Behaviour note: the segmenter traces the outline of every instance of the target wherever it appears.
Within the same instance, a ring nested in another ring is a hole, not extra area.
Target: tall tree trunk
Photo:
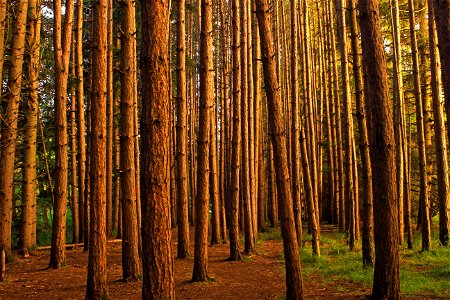
[[[336,9],[338,24],[338,36],[340,48],[342,84],[343,92],[342,91],[344,111],[343,118],[343,127],[344,139],[343,143],[344,153],[344,173],[346,174],[345,179],[345,202],[346,224],[345,228],[349,236],[349,245],[350,251],[353,251],[355,246],[355,206],[353,174],[353,167],[354,169],[352,151],[353,153],[353,129],[352,106],[350,91],[350,87],[348,67],[347,37],[345,15],[343,4],[343,0],[335,0]]]
[[[55,153],[56,159],[54,201],[54,208],[52,234],[52,242],[50,262],[50,267],[57,269],[62,267],[65,262],[66,222],[67,182],[68,161],[67,148],[67,123],[66,114],[67,96],[68,74],[72,31],[72,27],[74,4],[73,0],[67,0],[65,4],[65,15],[63,27],[61,29],[61,0],[56,0],[54,3],[54,47],[55,69],[56,73],[55,82],[55,125],[56,137],[55,135],[56,149]]]
[[[240,170],[241,144],[241,120],[240,116],[241,102],[240,96],[241,92],[241,71],[240,36],[239,32],[240,32],[241,23],[239,18],[240,12],[239,0],[232,0],[231,7],[232,18],[231,22],[232,40],[232,79],[233,123],[232,146],[231,188],[231,207],[230,230],[229,234],[230,240],[230,260],[240,260],[241,256],[239,248],[239,227],[238,218],[239,214]]]
[[[135,151],[134,104],[134,77],[133,73],[134,65],[134,35],[135,9],[134,2],[131,0],[121,1],[121,90],[120,113],[120,168],[121,172],[120,187],[120,200],[122,207],[122,220],[123,224],[122,237],[122,258],[123,280],[138,280],[141,274],[139,256],[139,248],[137,208],[137,193],[135,179]]]
[[[399,207],[399,218],[400,242],[402,242],[404,234],[406,234],[408,248],[412,249],[411,205],[409,186],[409,170],[405,121],[405,115],[404,111],[405,105],[403,81],[401,61],[402,60],[400,38],[400,32],[399,13],[398,0],[391,0],[392,27],[392,31],[394,47],[393,68],[394,69],[393,76],[394,116],[394,130],[396,142],[397,180],[397,191]]]
[[[113,102],[114,104],[113,95],[113,0],[107,0],[107,17],[108,21],[107,26],[107,89],[107,103],[106,101],[107,120],[106,153],[106,182],[107,186],[106,191],[106,231],[107,237],[112,237],[113,193],[113,141],[114,137],[113,130],[114,117],[113,110]]]
[[[299,165],[299,148],[298,119],[298,86],[297,47],[297,26],[296,22],[297,18],[297,11],[296,7],[297,1],[292,0],[290,4],[290,26],[291,34],[290,39],[291,47],[290,66],[291,64],[290,74],[291,88],[290,90],[291,106],[291,165],[292,171],[291,175],[292,179],[292,193],[294,209],[294,213],[297,236],[297,239],[301,247],[302,237],[301,206],[300,194]]]
[[[1,0],[0,3],[0,75],[3,79],[3,71],[5,56],[4,58],[5,42],[5,32],[7,5],[7,0]],[[3,91],[0,91],[0,96],[2,92]]]
[[[280,198],[279,209],[279,213],[282,217],[281,224],[286,271],[286,299],[303,299],[301,268],[294,218],[293,207],[291,200],[291,185],[289,175],[288,161],[286,147],[286,135],[284,124],[282,118],[282,104],[279,86],[276,76],[276,65],[273,45],[273,41],[268,12],[269,8],[267,1],[263,0],[256,0],[256,7],[261,43],[265,87],[267,99],[269,107],[269,120],[272,133],[272,142],[274,147],[276,171],[277,175],[277,186]]]
[[[218,100],[215,106],[211,103],[210,114],[211,115],[210,120],[211,123],[210,128],[209,138],[210,138],[209,152],[210,157],[209,162],[209,167],[210,172],[209,177],[209,187],[212,216],[211,217],[212,221],[211,236],[211,243],[212,245],[220,243],[220,214],[219,201],[220,203],[219,194],[219,183],[217,147],[217,132],[216,119],[217,121],[215,110],[216,108],[218,111]]]
[[[187,114],[186,81],[186,56],[185,52],[186,44],[185,37],[186,33],[185,26],[185,0],[179,0],[175,2],[177,14],[177,44],[176,63],[177,67],[176,72],[177,80],[176,113],[177,117],[176,132],[176,144],[177,148],[176,157],[176,165],[177,213],[178,235],[177,258],[185,258],[189,256],[189,229],[188,216],[189,194],[188,185],[187,162]]]
[[[347,175],[344,171],[344,160],[342,146],[342,138],[341,105],[341,101],[339,93],[339,85],[337,63],[335,34],[331,19],[334,13],[331,4],[329,7],[329,14],[330,38],[331,50],[333,83],[334,103],[332,114],[335,116],[336,144],[336,151],[338,176],[337,176],[339,187],[339,202],[338,206],[339,212],[338,214],[339,218],[339,227],[340,231],[344,231],[346,222],[345,207],[345,176]]]
[[[214,84],[212,42],[212,0],[201,0],[201,23],[200,46],[200,99],[199,122],[199,133],[197,141],[198,149],[197,181],[196,210],[195,244],[194,255],[194,266],[192,280],[197,282],[208,280],[207,268],[208,264],[208,255],[207,251],[208,243],[209,201],[209,153],[210,143],[209,134],[211,122],[212,107],[214,96]]]
[[[9,260],[11,247],[11,239],[14,186],[14,162],[16,143],[19,105],[21,96],[22,73],[23,59],[25,44],[27,14],[28,4],[28,0],[21,0],[16,2],[11,51],[11,58],[9,66],[9,76],[7,84],[7,93],[4,95],[1,126],[0,145],[0,174],[2,174],[0,181],[0,251],[5,251],[7,260]]]
[[[368,129],[371,154],[373,194],[378,196],[374,201],[375,254],[376,253],[372,299],[400,299],[398,221],[398,210],[396,193],[395,156],[395,145],[392,114],[391,110],[385,54],[381,32],[381,24],[378,4],[378,0],[359,0],[360,23],[362,42],[362,53],[365,77],[366,104],[368,120]]]
[[[363,94],[363,81],[362,77],[360,52],[358,42],[357,22],[356,13],[356,8],[354,0],[348,0],[348,6],[350,10],[350,20],[351,42],[353,61],[353,69],[358,122],[359,132],[359,147],[361,158],[362,196],[362,241],[363,265],[373,265],[374,258],[373,239],[373,200],[372,177],[372,170],[370,160],[370,156],[367,125]]]
[[[435,134],[436,152],[436,158],[438,182],[439,223],[439,239],[442,245],[448,245],[449,242],[450,204],[447,151],[447,143],[445,135],[445,128],[444,115],[441,101],[442,89],[441,91],[440,68],[440,64],[436,46],[437,38],[434,16],[434,7],[432,1],[428,0],[428,23],[431,73],[431,83]]]
[[[92,81],[91,116],[91,147],[90,160],[91,164],[90,173],[90,225],[88,269],[86,299],[108,299],[108,293],[106,283],[106,240],[107,236],[106,227],[106,223],[107,215],[106,210],[107,192],[106,194],[107,184],[106,166],[107,156],[107,86],[107,30],[108,20],[107,7],[108,5],[107,0],[100,0],[93,3],[92,44]]]
[[[77,167],[77,149],[76,116],[77,96],[75,91],[75,87],[73,84],[70,88],[70,93],[71,97],[70,102],[70,130],[71,134],[70,139],[70,145],[71,179],[71,197],[72,225],[72,242],[76,244],[79,240],[79,217],[78,190]],[[71,71],[70,75],[73,81],[76,75],[75,56],[75,50],[74,52],[75,44],[73,39],[72,41],[72,47],[71,56],[72,64],[70,67]]]
[[[26,40],[29,51],[27,63],[28,91],[29,93],[24,106],[25,114],[25,140],[26,146],[24,147],[22,200],[23,204],[22,213],[22,218],[19,247],[22,249],[29,249],[36,246],[36,155],[36,145],[38,117],[38,93],[40,61],[40,43],[41,21],[41,11],[40,2],[33,0],[28,1],[28,28]]]
[[[408,0],[410,33],[411,39],[411,46],[413,66],[414,94],[415,97],[416,111],[417,135],[419,152],[419,165],[420,187],[420,195],[419,202],[422,212],[421,227],[422,225],[422,251],[428,251],[431,245],[431,228],[429,210],[429,206],[427,176],[426,168],[427,164],[426,155],[426,149],[424,131],[422,96],[420,89],[420,85],[419,64],[417,42],[415,29],[414,0]]]
[[[141,138],[142,168],[141,177],[142,187],[141,191],[142,207],[142,238],[143,272],[142,299],[174,299],[173,263],[171,245],[171,238],[169,212],[170,201],[169,186],[168,162],[169,150],[167,146],[169,142],[169,125],[168,107],[170,103],[168,91],[168,74],[169,70],[168,57],[169,1],[148,1],[141,3],[142,27],[143,36],[141,57],[142,73],[142,99]]]
[[[247,68],[247,60],[248,56],[247,49],[247,33],[248,29],[247,22],[247,0],[240,0],[240,17],[241,31],[240,29],[241,39],[240,47],[241,55],[241,91],[240,95],[241,103],[240,107],[241,109],[241,124],[242,148],[241,169],[242,174],[241,178],[242,184],[242,188],[241,192],[244,211],[244,221],[245,243],[244,250],[246,254],[250,254],[254,252],[254,245],[252,221],[250,176],[249,146],[249,131],[248,108],[249,101],[248,94],[248,84],[247,79],[248,75]]]
[[[450,0],[434,0],[434,7],[436,26],[438,39],[437,41],[441,63],[442,77],[442,83],[444,91],[445,105],[446,112],[447,116],[450,116]],[[450,131],[448,127],[447,130],[448,140],[450,140]],[[447,214],[449,213],[449,209],[447,205]]]

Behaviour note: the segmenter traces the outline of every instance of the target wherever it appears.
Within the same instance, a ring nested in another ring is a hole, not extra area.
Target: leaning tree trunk
[[[390,101],[386,61],[381,31],[381,24],[378,4],[378,0],[359,0],[360,23],[362,42],[362,52],[365,75],[367,116],[368,116],[369,141],[371,146],[371,160],[373,175],[372,180],[373,192],[377,197],[374,202],[375,251],[376,255],[372,295],[373,299],[400,299],[398,222],[398,211],[396,194],[395,155],[395,143]]]
[[[284,123],[282,117],[282,104],[279,85],[277,80],[276,71],[276,65],[273,44],[272,34],[270,24],[269,6],[266,0],[256,0],[256,8],[261,42],[262,58],[266,95],[269,108],[269,120],[272,133],[272,143],[274,148],[275,160],[275,165],[277,177],[277,184],[279,199],[279,215],[282,216],[281,221],[281,227],[283,238],[283,243],[286,271],[286,299],[303,299],[301,268],[293,210],[293,205],[291,201],[291,188],[286,147],[286,133]]]
[[[143,271],[142,299],[174,299],[173,263],[171,245],[171,238],[169,212],[170,201],[168,164],[169,150],[169,112],[168,75],[169,69],[168,58],[169,0],[161,1],[147,1],[141,3],[142,27],[143,37],[141,55],[142,75],[142,93],[141,146],[142,159],[141,164],[141,177],[142,187],[141,192],[142,230],[142,249]]]

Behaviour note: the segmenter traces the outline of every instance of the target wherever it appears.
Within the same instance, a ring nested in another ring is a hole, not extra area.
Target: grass
[[[306,242],[301,251],[302,269],[305,280],[317,280],[318,276],[322,282],[327,285],[333,284],[332,288],[339,292],[350,292],[357,288],[370,289],[373,281],[373,267],[362,267],[362,255],[359,244],[354,252],[348,251],[344,234],[333,232],[322,232],[321,237],[321,257],[313,256],[310,243]],[[421,235],[415,235],[414,240],[414,249],[410,250],[402,246],[400,254],[400,274],[402,297],[428,296],[450,298],[450,247],[440,246],[437,236],[433,236],[432,249],[427,252],[420,252]],[[278,229],[260,235],[261,240],[282,240]],[[303,241],[310,240],[310,236],[304,235]]]

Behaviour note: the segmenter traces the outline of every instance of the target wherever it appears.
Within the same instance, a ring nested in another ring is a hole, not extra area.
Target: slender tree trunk
[[[290,4],[290,26],[291,34],[290,39],[291,47],[290,66],[291,64],[290,75],[291,87],[290,91],[291,105],[291,144],[292,192],[297,239],[301,247],[302,237],[301,205],[300,195],[299,164],[299,145],[298,122],[298,86],[297,47],[297,26],[296,22],[297,18],[297,11],[296,7],[297,1],[292,0]]]
[[[143,276],[142,299],[174,299],[173,261],[172,256],[169,211],[170,202],[168,181],[169,177],[167,164],[169,153],[169,125],[168,107],[170,103],[168,91],[168,57],[169,1],[165,1],[149,1],[141,3],[142,27],[143,36],[141,57],[143,93],[142,100],[141,136],[142,170],[141,176],[142,187],[141,191],[143,224],[142,231]]]
[[[232,73],[232,89],[233,111],[233,124],[232,147],[231,187],[231,207],[230,230],[229,234],[230,240],[230,260],[240,260],[241,256],[239,248],[239,225],[238,221],[239,211],[240,160],[241,154],[241,117],[240,119],[241,101],[240,97],[241,91],[241,71],[240,38],[240,30],[241,24],[239,16],[240,12],[239,0],[233,0],[231,4],[232,18],[232,62],[233,66]]]
[[[3,79],[3,71],[4,63],[5,37],[6,18],[7,6],[7,0],[1,0],[0,3],[0,75]],[[0,89],[0,96],[2,92]]]
[[[417,42],[415,29],[414,0],[408,0],[411,44],[413,67],[414,91],[416,106],[416,111],[417,133],[419,153],[419,165],[420,187],[420,197],[419,202],[422,212],[421,226],[422,228],[422,251],[428,251],[431,245],[431,228],[429,210],[429,204],[427,178],[426,166],[427,166],[423,116],[422,97],[420,89],[419,61],[418,56]]]
[[[412,230],[410,221],[411,203],[409,188],[408,164],[407,145],[404,109],[404,92],[401,62],[400,28],[399,17],[399,9],[397,0],[391,0],[392,28],[394,47],[393,69],[394,68],[393,80],[394,112],[396,146],[397,176],[397,191],[399,206],[399,211],[400,241],[401,243],[405,232],[407,238],[408,248],[412,249]],[[402,231],[402,225],[404,226]]]
[[[281,224],[286,271],[286,299],[303,299],[301,268],[294,218],[293,207],[291,200],[291,185],[289,175],[288,161],[286,147],[286,134],[282,118],[282,104],[279,86],[276,76],[276,65],[273,45],[273,41],[268,12],[269,8],[267,1],[263,0],[256,0],[256,7],[261,43],[265,87],[269,110],[269,120],[272,133],[272,142],[274,147],[276,172],[277,174],[277,186],[280,197],[279,213],[282,217]]]
[[[77,141],[76,116],[77,96],[75,90],[75,86],[72,85],[70,88],[71,99],[70,114],[70,129],[71,133],[70,140],[70,148],[71,174],[72,180],[71,193],[71,197],[72,225],[72,242],[76,244],[79,240],[79,216],[78,191],[77,168]],[[71,78],[74,79],[76,75],[75,64],[75,51],[71,50],[71,55],[72,65],[70,66],[71,72]],[[72,40],[72,50],[75,46],[74,40]]]
[[[215,110],[213,105],[210,109],[210,123],[211,121],[209,138],[210,138],[209,152],[210,157],[209,164],[210,168],[209,181],[209,187],[212,216],[211,217],[212,221],[211,236],[211,243],[212,245],[220,243],[220,214],[219,201],[220,203],[219,194],[219,181],[217,152],[217,138],[216,119],[217,121]],[[218,104],[218,100],[215,106],[217,110]]]
[[[200,95],[199,126],[199,133],[197,141],[198,149],[197,181],[196,212],[195,246],[194,255],[194,266],[192,278],[193,281],[208,281],[208,276],[207,270],[208,264],[208,255],[207,251],[208,241],[209,201],[209,168],[210,130],[212,110],[211,109],[214,97],[213,71],[212,34],[212,0],[201,0],[201,23],[200,46]]]
[[[436,45],[437,37],[434,16],[434,7],[432,1],[428,0],[428,21],[429,41],[430,55],[431,77],[431,83],[433,106],[434,125],[435,131],[436,154],[436,158],[438,182],[439,223],[439,239],[442,245],[448,245],[449,239],[449,225],[450,221],[449,217],[450,211],[449,186],[447,152],[447,143],[445,135],[445,128],[444,115],[441,100],[442,90],[441,92],[440,68],[440,64]]]
[[[106,191],[106,231],[107,237],[111,237],[112,235],[113,189],[113,138],[114,140],[113,131],[113,121],[114,117],[113,112],[113,43],[113,0],[107,0],[107,42],[107,99],[106,106],[107,118],[106,154],[106,182],[107,186]]]
[[[54,5],[54,52],[56,76],[55,79],[55,125],[56,137],[55,135],[56,146],[55,157],[56,155],[55,186],[54,194],[55,201],[54,206],[51,255],[50,260],[50,267],[57,269],[62,267],[65,263],[66,221],[67,183],[68,160],[67,149],[67,123],[66,114],[67,96],[68,74],[72,31],[72,27],[74,4],[73,0],[67,0],[65,4],[65,15],[63,27],[61,29],[61,0],[55,0]]]
[[[25,115],[25,137],[26,145],[24,148],[22,200],[23,204],[22,213],[22,219],[19,248],[24,249],[30,249],[36,246],[36,176],[36,147],[38,116],[38,92],[40,61],[40,42],[41,20],[41,11],[40,2],[33,0],[28,1],[28,28],[26,40],[27,46],[29,50],[27,65],[28,89],[29,94],[24,105]]]
[[[135,10],[134,2],[130,0],[121,2],[121,88],[120,115],[120,168],[121,172],[120,189],[120,200],[122,207],[122,220],[123,224],[122,237],[122,258],[123,280],[138,280],[141,274],[139,256],[138,221],[136,208],[137,204],[135,176],[135,148],[134,107],[134,77],[133,73],[134,65],[134,34]]]
[[[248,105],[249,100],[248,95],[248,84],[247,80],[248,74],[246,65],[248,56],[247,49],[247,33],[248,29],[247,24],[247,0],[240,0],[240,20],[241,28],[240,32],[241,36],[241,42],[240,46],[241,56],[241,91],[240,95],[241,103],[241,113],[242,159],[241,169],[242,173],[241,179],[242,183],[242,190],[241,190],[244,212],[244,221],[245,243],[244,250],[246,254],[250,254],[254,252],[254,245],[252,221],[250,176],[249,147],[250,149],[249,138]]]
[[[346,220],[347,222],[345,227],[348,234],[350,251],[353,251],[355,246],[355,215],[354,213],[355,207],[353,173],[353,167],[354,169],[352,152],[353,144],[353,130],[352,105],[350,91],[350,87],[348,67],[347,37],[345,15],[343,4],[343,0],[335,0],[336,9],[338,24],[338,36],[340,48],[342,84],[343,90],[343,104],[344,108],[343,121],[343,127],[344,139],[343,143],[344,153],[344,173],[348,176],[345,176],[345,206]]]
[[[350,10],[350,20],[351,42],[353,61],[353,69],[358,122],[359,132],[359,147],[361,158],[362,195],[362,241],[363,265],[373,265],[374,259],[373,236],[373,200],[372,177],[372,170],[370,160],[368,133],[363,94],[363,81],[362,77],[360,52],[358,42],[357,22],[355,0],[348,0],[348,6]]]
[[[185,37],[186,33],[185,26],[185,0],[179,0],[175,2],[177,14],[177,48],[176,61],[177,67],[176,71],[177,81],[176,112],[177,116],[176,133],[176,144],[177,148],[176,157],[176,165],[177,213],[178,235],[177,258],[185,258],[189,256],[189,229],[188,216],[189,194],[188,185],[187,162],[187,114],[186,81],[186,69],[185,52],[186,44]]]
[[[373,193],[378,196],[374,201],[375,250],[376,254],[372,299],[399,299],[400,295],[398,223],[398,210],[396,193],[395,156],[394,150],[395,146],[394,134],[389,93],[388,79],[386,69],[386,61],[381,31],[381,24],[378,4],[378,0],[359,0],[360,23],[362,42],[362,53],[365,77],[366,104],[368,119],[368,126],[369,140],[371,147],[371,160],[373,175],[372,179]]]

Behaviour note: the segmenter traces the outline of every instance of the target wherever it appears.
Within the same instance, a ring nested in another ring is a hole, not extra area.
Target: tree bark
[[[428,0],[428,21],[429,41],[430,55],[431,77],[431,82],[433,109],[436,150],[436,159],[438,182],[439,223],[439,239],[442,245],[446,246],[449,242],[449,226],[450,220],[449,218],[450,210],[449,186],[447,152],[447,143],[445,135],[445,126],[444,115],[441,101],[442,89],[441,91],[440,64],[436,46],[437,36],[434,15],[434,7],[432,1]]]
[[[414,94],[415,99],[416,111],[417,135],[418,142],[419,160],[420,194],[419,203],[422,213],[421,225],[422,231],[422,251],[428,251],[431,245],[431,228],[429,210],[428,186],[427,181],[427,173],[426,168],[427,164],[423,114],[422,95],[420,89],[420,85],[419,64],[417,42],[415,28],[414,0],[408,0],[410,33],[413,68]]]
[[[169,211],[170,202],[168,165],[169,149],[169,125],[168,107],[170,102],[168,91],[168,57],[169,1],[163,0],[161,1],[148,1],[141,3],[142,27],[143,36],[141,58],[142,71],[141,75],[142,85],[141,150],[142,156],[141,171],[142,229],[143,278],[142,299],[174,299],[173,261],[172,256]]]
[[[374,199],[374,210],[375,250],[376,254],[372,295],[372,299],[400,299],[398,221],[398,209],[396,193],[395,156],[395,144],[389,92],[388,79],[386,69],[386,61],[381,31],[381,24],[378,4],[378,0],[359,0],[360,23],[362,42],[362,52],[365,77],[366,105],[367,111],[369,140],[371,147],[371,160],[373,175],[372,179]]]
[[[286,271],[286,299],[303,299],[301,267],[294,219],[293,206],[291,199],[291,188],[286,147],[286,133],[282,117],[282,104],[279,86],[276,75],[276,66],[270,22],[268,13],[269,9],[267,1],[263,0],[256,0],[256,12],[257,16],[261,42],[263,70],[266,94],[269,107],[269,120],[272,133],[272,141],[274,148],[278,192],[280,197],[279,208],[279,213],[281,217],[281,227],[283,238],[283,243]]]
[[[106,191],[107,187],[107,168],[106,164],[107,158],[107,78],[107,25],[108,19],[107,10],[108,4],[107,0],[100,0],[93,3],[92,44],[92,87],[91,110],[91,145],[92,147],[90,155],[91,166],[90,173],[90,225],[88,269],[86,299],[108,299],[108,293],[106,283],[106,240],[107,236],[106,227],[107,214],[106,209],[107,195]]]
[[[185,50],[186,46],[185,35],[185,0],[179,0],[175,2],[177,14],[177,44],[176,63],[177,67],[176,72],[177,80],[176,113],[177,117],[176,132],[176,147],[177,145],[176,162],[177,215],[178,231],[178,235],[177,258],[185,258],[189,256],[189,233],[188,212],[189,196],[187,166],[187,109],[186,86],[186,58]]]
[[[239,248],[239,226],[238,219],[239,215],[240,169],[241,145],[241,120],[240,116],[241,102],[240,96],[241,92],[241,71],[240,38],[240,30],[241,24],[239,16],[240,12],[239,0],[233,0],[231,4],[232,18],[231,22],[232,38],[232,87],[233,115],[232,153],[231,182],[231,207],[230,230],[229,234],[230,240],[230,260],[240,260],[241,256]]]
[[[122,257],[123,279],[125,281],[129,280],[133,281],[138,280],[141,274],[139,256],[139,248],[137,208],[137,198],[135,164],[135,148],[134,138],[135,133],[134,122],[134,77],[133,73],[134,65],[134,33],[135,9],[134,2],[130,0],[126,0],[121,3],[121,90],[120,113],[120,170],[121,174],[120,185],[120,202],[122,206]]]
[[[199,122],[199,133],[197,141],[198,156],[197,157],[197,178],[196,213],[195,245],[194,254],[194,266],[192,278],[193,282],[204,281],[208,281],[208,275],[207,271],[208,263],[208,255],[207,251],[208,241],[209,203],[209,163],[210,131],[212,106],[214,97],[214,84],[212,42],[212,0],[201,0],[201,22],[200,45],[200,99]]]
[[[67,125],[66,114],[67,96],[68,70],[70,54],[73,15],[74,5],[73,0],[67,0],[63,29],[61,31],[61,1],[54,1],[54,46],[55,68],[56,72],[55,83],[55,110],[56,152],[55,186],[54,195],[55,202],[54,206],[52,238],[52,245],[50,261],[50,267],[57,269],[62,267],[65,262],[65,256],[66,212],[67,190],[67,171],[68,167],[67,146]]]
[[[373,236],[373,200],[372,177],[372,170],[370,160],[370,156],[367,124],[366,115],[366,111],[364,107],[363,88],[363,81],[361,67],[360,49],[358,43],[356,8],[354,0],[349,0],[348,5],[350,12],[350,20],[351,42],[353,61],[353,69],[358,122],[359,132],[359,147],[361,158],[362,195],[362,241],[363,265],[373,265],[374,259]]]
[[[11,45],[11,59],[9,67],[9,76],[7,84],[7,93],[3,95],[4,99],[2,104],[3,108],[2,113],[0,143],[0,174],[2,174],[0,181],[0,251],[5,251],[6,259],[8,261],[10,257],[11,243],[11,239],[14,186],[14,161],[16,144],[19,106],[21,95],[22,74],[23,58],[25,46],[26,27],[28,3],[28,0],[21,0],[16,2],[15,13],[15,17],[13,25],[13,35]]]
[[[27,48],[29,51],[27,63],[28,90],[29,94],[24,105],[26,125],[25,126],[25,135],[26,145],[24,148],[22,200],[23,204],[22,213],[22,219],[19,248],[24,249],[30,249],[36,247],[36,150],[37,129],[38,119],[38,83],[40,64],[40,52],[41,8],[36,0],[30,0],[28,3],[28,15]]]

